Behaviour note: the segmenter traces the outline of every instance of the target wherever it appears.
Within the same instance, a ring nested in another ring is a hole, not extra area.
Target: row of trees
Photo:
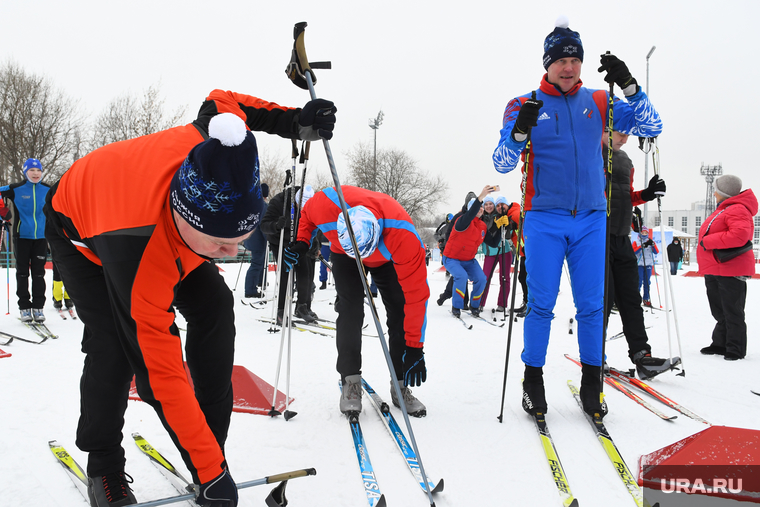
[[[127,93],[116,98],[92,121],[88,121],[79,102],[56,89],[49,78],[29,73],[13,62],[7,62],[0,70],[0,186],[23,179],[22,166],[27,157],[40,158],[45,170],[44,181],[52,185],[76,159],[103,145],[157,132],[183,123],[186,106],[167,113],[159,86],[151,86],[139,96]],[[388,194],[397,200],[407,211],[419,227],[436,222],[438,203],[445,198],[449,187],[441,175],[428,175],[406,151],[392,148],[377,150],[376,165],[373,151],[369,145],[358,144],[346,154],[348,168],[344,183]],[[260,157],[261,180],[268,183],[275,194],[292,162],[275,154],[261,152]],[[330,175],[316,173],[307,180],[318,190],[333,185]]]

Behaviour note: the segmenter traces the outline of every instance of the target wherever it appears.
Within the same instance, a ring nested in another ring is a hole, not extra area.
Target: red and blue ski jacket
[[[606,209],[605,180],[601,148],[601,140],[606,122],[608,96],[606,90],[593,90],[583,87],[581,80],[566,95],[547,81],[545,73],[535,97],[543,102],[537,125],[532,128],[530,154],[525,181],[525,210],[565,209],[573,211]],[[615,100],[613,110],[614,130],[641,137],[656,137],[662,130],[662,120],[644,93],[640,91],[627,98],[627,102]],[[522,104],[530,97],[530,93],[509,101],[505,110],[500,141],[493,155],[494,166],[499,173],[507,173],[514,169],[525,150],[527,141],[519,142],[513,139],[511,133]]]

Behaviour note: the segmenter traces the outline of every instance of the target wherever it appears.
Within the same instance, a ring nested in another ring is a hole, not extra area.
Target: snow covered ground
[[[507,505],[553,506],[561,504],[532,421],[520,407],[522,320],[514,326],[503,424],[498,422],[507,332],[478,321],[469,332],[448,314],[449,304],[439,307],[434,302],[447,281],[438,263],[432,262],[428,281],[431,289],[426,344],[428,382],[413,392],[428,406],[428,417],[411,420],[425,468],[432,480],[445,479],[445,491],[435,497],[436,506]],[[334,339],[305,332],[293,332],[291,393],[295,400],[290,408],[299,414],[289,421],[233,412],[226,452],[234,479],[241,482],[294,469],[315,467],[318,475],[290,481],[287,494],[291,505],[367,506],[347,421],[339,412]],[[11,505],[78,506],[86,503],[48,449],[47,441],[57,439],[84,466],[87,458],[74,444],[79,408],[78,383],[84,355],[80,352],[81,321],[62,321],[47,302],[48,326],[61,336],[39,346],[16,341],[2,348],[13,357],[0,359],[0,499]],[[664,374],[651,383],[659,390],[714,424],[760,429],[760,398],[749,391],[760,390],[757,331],[760,327],[760,281],[750,280],[746,308],[750,338],[746,360],[734,362],[699,354],[699,348],[709,345],[712,325],[702,277],[683,277],[684,270],[673,278],[686,377]],[[577,355],[576,334],[568,334],[568,320],[575,315],[568,279],[563,275],[545,370],[549,425],[573,492],[582,506],[634,505],[565,384],[571,378],[578,384],[581,371],[562,354]],[[671,423],[660,419],[620,394],[606,387],[610,413],[604,421],[629,467],[637,475],[639,457],[704,429],[705,425],[681,415]],[[138,500],[146,501],[176,494],[169,484],[137,449],[129,435],[136,430],[184,472],[182,461],[152,409],[142,402],[130,401],[124,429],[128,468]],[[361,421],[378,481],[390,506],[429,505],[367,399]],[[270,316],[270,309],[255,310],[242,304],[242,275],[236,291],[237,344],[235,362],[273,384],[280,336],[266,332],[269,325],[255,319]],[[389,401],[389,376],[378,338],[365,338],[363,375],[382,396]],[[669,355],[665,312],[645,313],[654,355]],[[10,284],[10,315],[0,315],[0,331],[33,337],[17,319],[13,273]],[[625,339],[608,342],[608,362],[618,368],[630,368]],[[332,286],[316,293],[313,308],[322,318],[334,319]],[[240,506],[261,506],[272,486],[261,486],[240,491]],[[222,265],[229,287],[235,286],[238,265]],[[498,289],[494,280],[486,311],[494,307]],[[610,336],[622,330],[618,316],[611,317]],[[659,277],[659,292],[664,299],[664,277]],[[673,327],[673,355],[679,354]],[[658,303],[657,289],[653,287],[653,302]],[[393,411],[403,428],[399,410]],[[385,310],[378,304],[383,324]]]

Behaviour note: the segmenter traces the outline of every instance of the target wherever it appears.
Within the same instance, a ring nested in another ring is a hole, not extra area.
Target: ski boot
[[[426,407],[414,396],[413,396],[410,388],[403,385],[403,380],[399,380],[402,395],[408,415],[415,417],[426,417]],[[398,397],[396,396],[396,392],[393,386],[393,382],[391,380],[391,398],[392,402],[395,406],[400,408]]]
[[[543,379],[543,374],[542,367],[534,367],[526,365],[525,370],[523,384],[522,407],[527,413],[534,416],[539,413],[544,414],[548,411],[545,395]]]

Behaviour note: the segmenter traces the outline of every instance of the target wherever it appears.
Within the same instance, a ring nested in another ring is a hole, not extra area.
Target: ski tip
[[[573,499],[571,503],[570,502],[569,507],[579,507],[579,504],[577,499]]]
[[[384,495],[381,495],[381,496],[375,505],[375,507],[386,507],[386,501]]]
[[[286,410],[284,413],[284,420],[287,421],[288,421],[297,415],[297,412]]]
[[[438,483],[431,491],[432,495],[443,491],[444,489],[444,480],[442,477]]]

